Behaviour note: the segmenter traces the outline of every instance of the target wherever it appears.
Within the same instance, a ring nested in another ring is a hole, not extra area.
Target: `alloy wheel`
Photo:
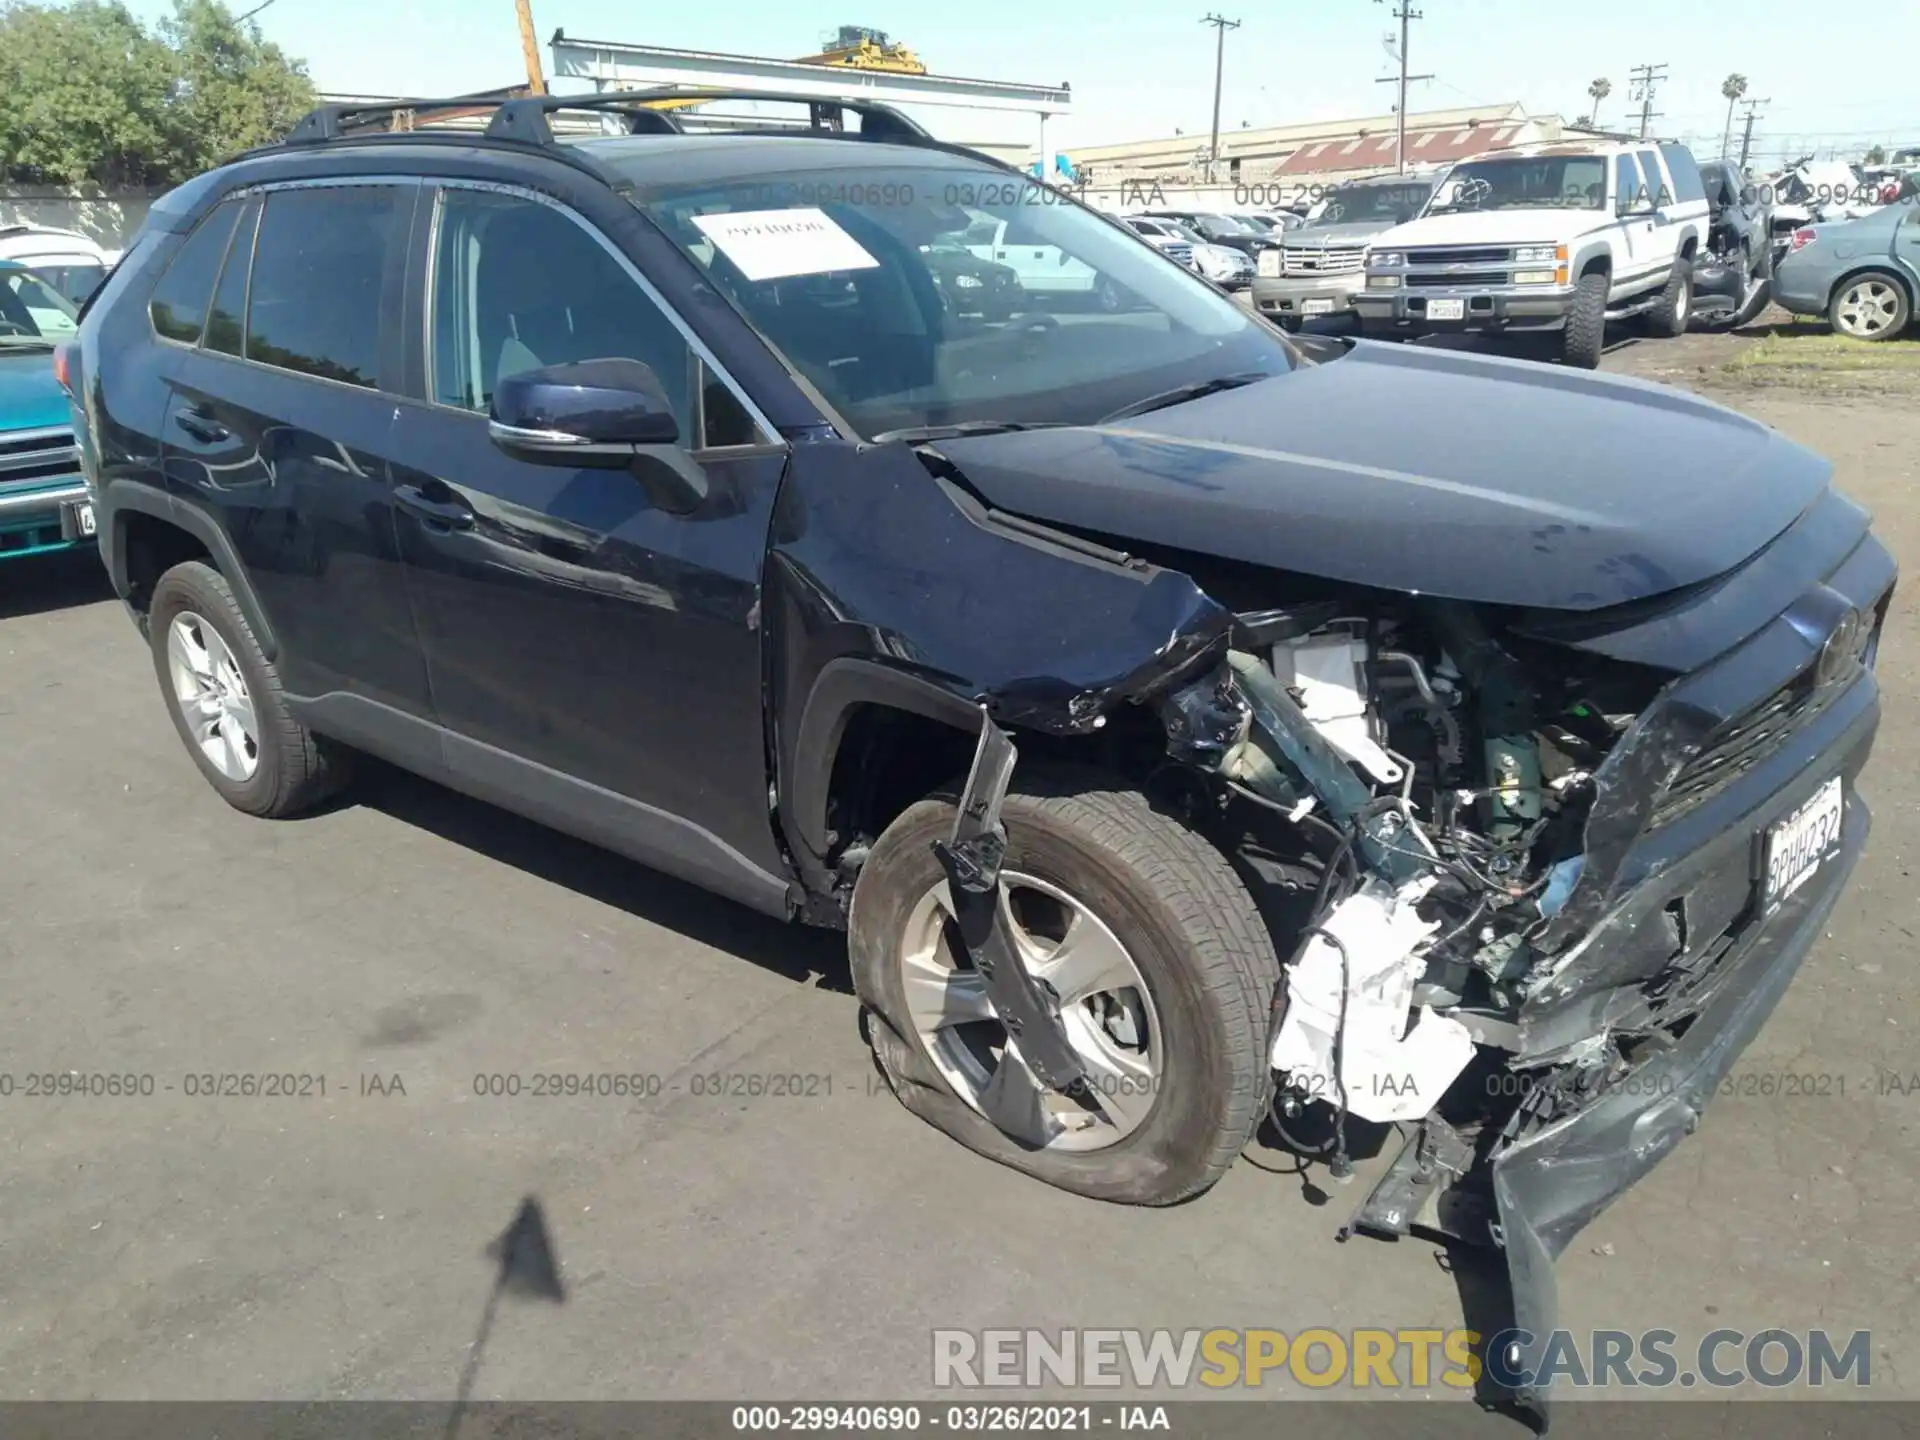
[[[170,622],[167,644],[168,661],[176,702],[195,745],[221,775],[238,783],[251,779],[259,765],[258,721],[248,687],[233,654],[211,624],[194,612],[182,611]]]
[[[1835,321],[1841,332],[1857,338],[1873,338],[1882,335],[1898,321],[1901,297],[1891,282],[1870,277],[1855,282],[1842,292],[1835,307]]]
[[[1010,870],[1002,875],[1001,902],[1019,958],[1031,974],[1056,994],[1065,1037],[1087,1073],[1088,1082],[1077,1096],[1044,1090],[1039,1134],[1018,1137],[1052,1150],[1101,1150],[1121,1141],[1145,1120],[1158,1094],[1164,1054],[1158,1015],[1138,965],[1109,926],[1063,888]],[[927,1054],[957,1096],[990,1119],[997,1114],[995,1089],[1025,1064],[989,1001],[984,979],[972,966],[957,935],[949,889],[943,880],[916,902],[903,929],[898,958],[909,1015]]]

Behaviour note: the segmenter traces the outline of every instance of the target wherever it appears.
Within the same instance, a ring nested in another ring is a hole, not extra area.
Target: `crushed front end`
[[[1830,493],[1745,566],[1704,586],[1610,612],[1539,614],[1359,591],[1241,610],[1229,662],[1161,704],[1176,756],[1212,777],[1223,795],[1216,833],[1271,890],[1276,930],[1301,936],[1272,1009],[1275,1120],[1286,1137],[1317,1117],[1334,1174],[1343,1172],[1348,1119],[1399,1126],[1405,1146],[1350,1220],[1351,1231],[1398,1236],[1416,1228],[1501,1252],[1512,1284],[1514,1332],[1487,1364],[1494,1377],[1532,1375],[1557,1319],[1553,1264],[1575,1234],[1695,1127],[1705,1103],[1774,1007],[1836,902],[1868,833],[1869,812],[1855,790],[1880,714],[1873,662],[1896,571],[1857,507]],[[1539,1409],[1544,1397],[1515,1381],[1517,1403]]]

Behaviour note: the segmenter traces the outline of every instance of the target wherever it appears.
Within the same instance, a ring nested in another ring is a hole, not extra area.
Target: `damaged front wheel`
[[[870,1012],[871,1038],[884,1073],[905,1105],[974,1150],[1073,1192],[1126,1203],[1171,1204],[1206,1189],[1229,1167],[1260,1122],[1267,1093],[1266,1033],[1279,967],[1272,942],[1246,888],[1216,848],[1133,792],[1089,773],[1034,769],[1017,777],[1002,812],[1007,835],[999,898],[1014,954],[1056,1007],[1060,1032],[1083,1074],[1067,1091],[1037,1081],[958,933],[947,878],[933,848],[954,826],[954,800],[941,796],[912,806],[878,839],[855,887],[849,935],[855,985]]]

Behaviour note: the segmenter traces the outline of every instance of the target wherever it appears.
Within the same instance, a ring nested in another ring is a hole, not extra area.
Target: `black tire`
[[[1692,308],[1692,257],[1683,256],[1677,259],[1666,284],[1654,306],[1646,312],[1645,324],[1648,334],[1662,338],[1677,338],[1685,333]]]
[[[1605,313],[1610,281],[1604,272],[1590,272],[1579,277],[1564,331],[1562,357],[1565,364],[1579,368],[1593,369],[1598,367],[1604,347],[1606,318]]]
[[[277,671],[263,654],[223,575],[205,562],[193,561],[173,566],[156,582],[149,611],[149,645],[164,702],[184,745],[209,784],[234,808],[256,816],[279,818],[301,813],[337,791],[346,781],[350,752],[311,733],[289,715]],[[168,650],[172,621],[183,612],[189,612],[214,629],[239,668],[253,706],[257,732],[257,762],[252,774],[242,781],[221,774],[196,744],[174,693]]]
[[[1248,891],[1217,848],[1150,805],[1141,794],[1097,773],[1033,767],[1017,775],[1003,812],[1009,840],[1005,866],[1066,890],[1107,924],[1134,958],[1159,1017],[1164,1054],[1156,1099],[1136,1129],[1107,1148],[1076,1153],[1034,1149],[1003,1133],[952,1090],[930,1059],[908,1015],[898,952],[911,909],[944,875],[930,845],[950,835],[956,797],[940,795],[909,807],[877,841],[857,881],[850,912],[849,943],[854,987],[868,1010],[869,1038],[888,1083],[910,1110],[977,1152],[1070,1192],[1120,1203],[1166,1206],[1205,1191],[1230,1167],[1262,1119],[1269,1095],[1267,1027],[1280,968],[1273,943]]]

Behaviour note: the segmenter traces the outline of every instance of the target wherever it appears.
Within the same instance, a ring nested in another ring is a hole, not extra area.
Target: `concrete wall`
[[[38,187],[0,186],[0,224],[29,224],[82,232],[110,251],[121,249],[142,223],[156,192],[135,191],[101,195]]]

